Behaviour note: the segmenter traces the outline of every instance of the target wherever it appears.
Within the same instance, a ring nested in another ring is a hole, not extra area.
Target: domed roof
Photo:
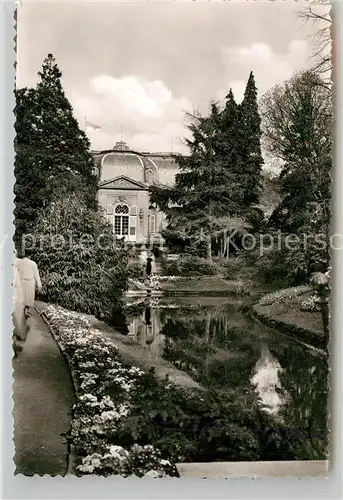
[[[117,149],[106,153],[102,158],[101,167],[101,181],[108,180],[121,175],[127,176],[139,182],[144,182],[144,167],[143,162],[138,155],[128,150],[121,150]]]

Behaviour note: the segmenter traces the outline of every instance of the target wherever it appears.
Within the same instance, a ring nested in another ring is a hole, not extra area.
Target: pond
[[[178,368],[185,371],[210,390],[234,390],[240,396],[245,393],[255,396],[260,408],[274,421],[275,425],[302,435],[300,455],[304,459],[326,459],[327,434],[328,365],[326,357],[319,352],[259,323],[242,311],[243,300],[224,297],[164,297],[159,299],[139,300],[128,309],[130,311],[121,326],[122,332],[150,351],[152,356],[160,356],[171,362]],[[289,433],[280,433],[280,439],[289,439]],[[277,455],[274,457],[269,456],[264,459],[283,459]]]

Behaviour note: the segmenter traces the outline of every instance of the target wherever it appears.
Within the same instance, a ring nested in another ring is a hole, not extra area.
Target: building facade
[[[112,226],[116,236],[134,244],[143,244],[160,243],[162,239],[161,233],[165,226],[165,218],[163,213],[150,206],[149,195],[150,188],[154,185],[167,186],[173,185],[178,168],[172,153],[149,153],[133,151],[125,142],[120,141],[110,150],[93,152],[98,180],[98,199],[105,216]]]

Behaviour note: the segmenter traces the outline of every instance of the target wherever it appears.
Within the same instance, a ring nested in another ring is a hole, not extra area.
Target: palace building
[[[92,152],[95,162],[96,170],[98,177],[98,199],[106,217],[113,226],[114,231],[117,236],[133,244],[149,244],[162,242],[161,232],[165,226],[164,214],[155,209],[150,207],[149,196],[149,188],[154,185],[169,186],[174,184],[178,167],[171,153],[150,153],[133,151],[124,141],[120,141],[110,150]]]

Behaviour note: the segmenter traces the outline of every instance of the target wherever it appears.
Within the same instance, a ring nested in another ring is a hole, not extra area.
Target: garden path
[[[14,441],[15,451],[14,462],[16,467],[15,474],[22,474],[29,476],[36,474],[65,475],[67,471],[68,451],[66,439],[60,435],[69,429],[71,407],[74,401],[74,390],[68,367],[50,333],[47,327],[35,310],[28,321],[30,329],[25,343],[21,343],[23,349],[13,361],[13,393]]]

